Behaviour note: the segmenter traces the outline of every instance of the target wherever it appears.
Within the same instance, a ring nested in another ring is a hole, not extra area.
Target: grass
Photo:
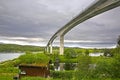
[[[36,77],[25,77],[21,78],[21,80],[48,80],[46,78]]]
[[[0,73],[18,73],[18,68],[16,67],[3,67],[1,68],[0,66]]]
[[[0,73],[0,80],[13,80],[13,77],[17,75],[17,73]]]
[[[17,75],[18,75],[18,68],[16,67],[0,67],[0,80],[13,80],[13,77]]]
[[[53,62],[54,62],[57,56],[60,60],[60,62],[67,63],[67,62],[70,63],[76,63],[78,61],[77,58],[68,58],[70,59],[63,57],[65,56],[52,55],[48,56],[50,55],[40,54],[39,53],[37,54],[38,53],[34,54],[28,53],[26,54],[21,56],[17,59],[11,60],[7,62],[7,61],[5,62],[0,64],[0,80],[13,80],[13,77],[17,75],[18,75],[19,69],[17,67],[13,67],[21,63],[46,63],[50,60],[49,59],[53,60]],[[23,80],[75,80],[74,77],[75,77],[74,70],[73,72],[71,71],[65,71],[67,72],[61,71],[62,72],[58,71],[60,72],[51,72],[51,73],[53,77],[49,78],[35,77],[24,77],[20,79]],[[102,70],[103,70],[104,73],[104,70],[102,69],[108,70],[108,72],[111,68],[109,70],[110,65],[109,67],[110,64],[111,66],[114,61],[114,57],[109,57],[111,58],[100,56],[102,57],[92,57],[90,58],[92,63],[95,64],[97,64],[101,66],[96,68],[99,69],[96,71],[98,71],[97,73]],[[84,80],[120,80],[120,78],[119,77],[114,79],[115,78],[107,77],[103,77],[100,79],[97,77],[92,77],[88,79],[84,78]],[[102,73],[97,74],[99,75]],[[107,68],[106,66],[107,64]]]

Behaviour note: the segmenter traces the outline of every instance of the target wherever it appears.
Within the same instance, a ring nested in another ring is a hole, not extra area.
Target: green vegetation
[[[13,76],[17,75],[18,73],[18,68],[17,67],[13,67],[7,66],[8,67],[2,66],[0,66],[0,80],[13,80]]]
[[[102,50],[94,49],[89,49],[91,50],[86,49],[80,50],[82,49],[78,50],[77,48],[75,49],[66,49],[66,52],[65,50],[64,56],[61,56],[57,55],[57,56],[60,60],[60,61],[65,63],[68,66],[64,68],[66,69],[64,70],[68,71],[66,70],[72,70],[69,66],[71,66],[72,63],[78,62],[77,70],[76,71],[74,70],[70,73],[74,73],[72,74],[66,73],[67,74],[71,75],[70,78],[68,77],[70,76],[65,77],[65,73],[65,71],[53,72],[54,78],[58,78],[62,79],[64,78],[66,80],[68,79],[69,80],[120,80],[120,67],[119,69],[120,63],[120,48],[111,49],[107,50],[109,49],[100,49]],[[104,56],[96,57],[92,57],[88,56],[89,52],[103,52],[105,53]],[[77,57],[73,57],[74,54]],[[80,53],[75,53],[78,52]],[[111,55],[113,56],[108,56]],[[73,60],[75,61],[70,61]],[[62,76],[63,74],[64,76]],[[75,51],[76,50],[78,51]]]
[[[51,76],[54,80],[55,79],[68,80],[72,80],[73,76],[75,72],[76,71],[71,70],[69,71],[51,71]]]
[[[26,53],[28,54],[22,55],[18,58],[20,61],[20,63],[24,63],[28,64],[37,63],[35,64],[44,63],[45,64],[49,62],[49,57],[46,55],[42,53],[38,53],[34,54],[30,53]]]
[[[0,65],[0,67],[9,67],[7,66],[11,67],[15,67],[19,65],[20,64],[30,64],[34,63],[35,64],[44,63],[44,64],[48,63],[50,59],[49,56],[45,55],[47,54],[41,53],[27,53],[23,55],[22,55],[18,58],[13,60],[5,61],[7,62],[2,62]]]
[[[20,80],[46,80],[46,78],[36,77],[24,77]]]
[[[91,64],[91,57],[89,56],[80,55],[78,58],[78,68],[75,75],[75,80],[85,79],[89,79],[90,76],[88,75],[91,73],[91,69],[88,68],[90,67],[89,64]],[[85,54],[86,54],[86,53],[85,52]]]
[[[26,54],[22,55],[18,58],[16,59],[3,62],[0,64],[0,80],[13,80],[13,77],[17,75],[18,75],[19,70],[17,66],[20,64],[30,64],[35,63],[36,64],[41,63],[45,64],[49,62],[49,58],[46,54],[42,53],[29,53],[27,52]],[[27,78],[23,78],[22,80],[32,80],[36,78],[29,78],[31,79]],[[39,78],[36,80],[45,80],[43,78]]]
[[[50,59],[52,64],[53,63],[54,64],[57,59],[59,59],[59,63],[64,63],[65,65],[63,66],[64,70],[62,71],[54,71],[54,66],[50,66],[51,70],[50,71],[51,74],[50,75],[51,77],[50,78],[32,77],[25,77],[20,80],[120,80],[120,47],[118,47],[114,49],[90,49],[72,48],[65,48],[65,52],[64,55],[59,55],[58,52],[58,48],[55,48],[54,52],[53,54],[37,53],[32,53],[28,51],[27,50],[26,54],[22,55],[18,58],[16,59],[3,62],[0,65],[0,80],[12,80],[13,78],[13,76],[17,75],[19,71],[17,67],[18,65],[23,63],[28,64],[37,63],[35,64],[41,63],[45,63],[45,64],[49,62]],[[104,56],[95,57],[91,57],[90,58],[89,53],[93,52],[91,53],[100,52],[105,53]],[[113,56],[108,56],[108,54],[112,55]],[[74,64],[78,63],[77,64],[77,65]]]
[[[12,44],[0,44],[0,52],[25,52],[29,51],[34,52],[40,51],[44,51],[44,47],[32,46],[25,46]]]
[[[24,77],[20,80],[62,80],[57,78],[57,79],[52,78],[48,78],[36,77]]]

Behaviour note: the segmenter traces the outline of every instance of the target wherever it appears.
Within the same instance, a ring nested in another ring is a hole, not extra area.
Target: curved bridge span
[[[48,52],[52,53],[52,44],[55,38],[60,36],[60,54],[63,55],[64,51],[64,35],[68,32],[73,28],[79,24],[93,17],[106,11],[110,10],[119,6],[120,6],[120,0],[98,0],[92,4],[82,12],[70,21],[64,26],[57,31],[50,39],[47,45],[46,50]]]

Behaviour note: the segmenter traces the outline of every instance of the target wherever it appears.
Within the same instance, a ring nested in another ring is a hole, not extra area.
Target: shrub
[[[116,55],[118,56],[115,56],[113,64],[113,70],[112,68],[113,77],[116,78],[120,78],[120,54]]]
[[[65,63],[64,68],[66,70],[73,70],[78,66],[76,64],[72,63]]]
[[[50,74],[51,72],[51,77],[53,77],[53,79],[60,78],[58,79],[67,80],[72,80],[74,72],[75,71],[51,71]]]
[[[80,55],[82,56],[78,56],[78,68],[75,74],[75,80],[81,80],[87,78],[85,79],[89,78],[89,76],[91,72],[89,68],[89,64],[91,64],[91,57],[90,56],[86,56]]]

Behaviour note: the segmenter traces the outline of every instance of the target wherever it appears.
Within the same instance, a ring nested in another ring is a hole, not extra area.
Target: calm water
[[[17,58],[21,55],[25,53],[0,53],[0,62],[8,60],[13,60],[11,59]]]

